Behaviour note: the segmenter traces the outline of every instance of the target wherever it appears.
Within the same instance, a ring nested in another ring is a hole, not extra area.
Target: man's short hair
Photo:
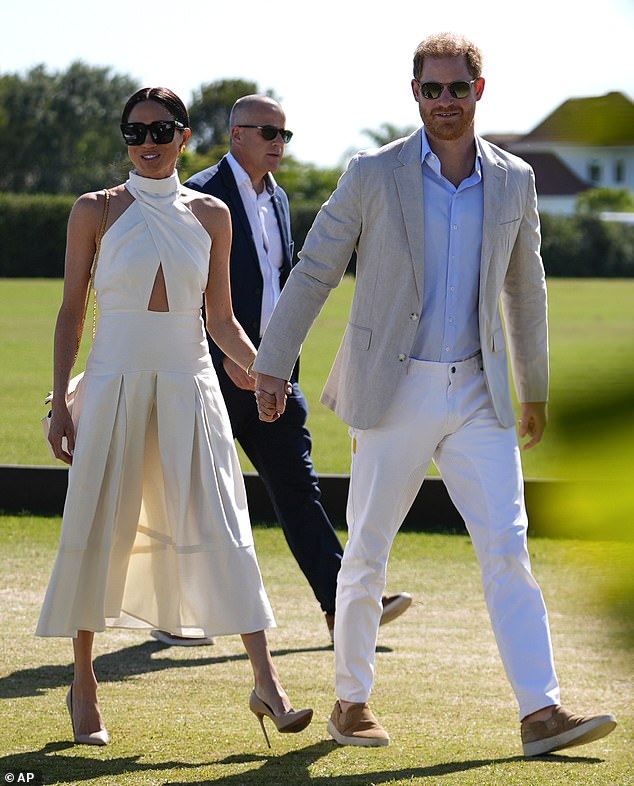
[[[419,80],[422,72],[425,57],[434,58],[457,57],[461,56],[465,58],[468,70],[472,77],[478,79],[482,74],[483,57],[481,50],[471,41],[462,34],[450,32],[441,32],[429,36],[419,43],[414,53],[413,66],[413,74],[415,79]]]

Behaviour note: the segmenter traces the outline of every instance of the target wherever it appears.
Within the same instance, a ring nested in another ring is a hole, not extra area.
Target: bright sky
[[[127,75],[148,86],[164,85],[176,91],[187,105],[199,85],[227,77],[254,80],[262,91],[270,89],[283,100],[288,126],[295,135],[288,148],[300,160],[336,167],[347,152],[371,145],[362,129],[377,129],[386,121],[400,127],[418,124],[419,117],[410,90],[412,54],[420,40],[434,31],[455,30],[470,36],[483,50],[486,88],[475,117],[478,132],[527,132],[568,98],[600,95],[618,89],[634,100],[634,0],[531,0],[519,4],[503,0],[397,0],[393,2],[346,0],[285,1],[243,0],[237,2],[145,0],[139,3],[93,2],[85,0],[30,0],[26,3],[5,2],[0,9],[0,73],[25,73],[31,66],[42,63],[52,72],[66,69],[75,59],[97,66],[111,66],[113,73]]]

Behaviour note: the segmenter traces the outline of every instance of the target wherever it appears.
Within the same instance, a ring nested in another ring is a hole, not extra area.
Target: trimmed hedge
[[[584,216],[564,217],[545,214],[541,217],[542,233],[542,257],[547,275],[557,277],[601,277],[608,278],[612,277],[627,278],[634,276],[634,224],[603,221],[594,216]]]
[[[75,198],[71,196],[14,194],[0,193],[0,277],[15,278],[55,278],[63,276],[67,220]]]
[[[634,277],[634,225],[603,221],[594,216],[578,216],[570,217],[542,214],[540,218],[542,237],[541,252],[547,276],[575,278],[588,277],[601,278],[620,277],[625,278]],[[306,235],[321,205],[303,202],[295,203],[291,198],[293,233],[296,253],[301,249]],[[354,272],[355,261],[353,256],[347,272]]]
[[[0,192],[0,277],[12,278],[21,277],[55,278],[63,277],[67,219],[76,197],[70,196],[10,194]],[[547,275],[557,277],[634,277],[634,225],[602,221],[592,216],[565,217],[543,214],[541,218],[542,230],[542,254]],[[302,246],[306,235],[321,204],[301,200],[294,200],[291,194],[292,212],[292,226],[296,253]],[[348,270],[354,271],[354,259]]]

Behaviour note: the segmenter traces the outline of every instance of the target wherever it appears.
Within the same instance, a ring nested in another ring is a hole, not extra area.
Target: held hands
[[[528,436],[532,438],[524,444],[523,449],[526,450],[532,448],[540,442],[547,423],[547,406],[546,402],[526,402],[521,404],[521,415],[519,421],[519,435],[520,439]]]
[[[260,421],[273,422],[279,418],[285,411],[286,401],[287,397],[292,394],[292,386],[290,382],[279,378],[259,373],[257,373],[256,378],[255,393]]]

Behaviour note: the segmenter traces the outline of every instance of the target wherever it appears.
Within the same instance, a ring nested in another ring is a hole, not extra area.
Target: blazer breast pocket
[[[501,247],[504,251],[505,254],[509,254],[511,250],[519,231],[520,225],[520,217],[501,221],[498,226],[497,232],[498,240],[502,243]]]
[[[518,227],[519,227],[520,217],[518,217],[501,220],[499,224],[501,231],[506,232],[516,232]]]

